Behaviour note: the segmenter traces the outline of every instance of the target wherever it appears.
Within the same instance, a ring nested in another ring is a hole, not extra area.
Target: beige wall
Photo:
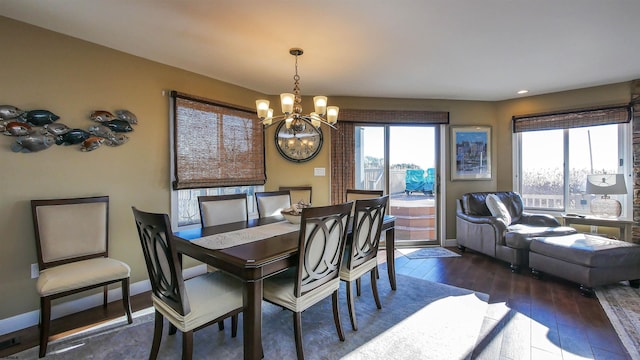
[[[13,138],[0,136],[0,216],[2,227],[0,262],[0,291],[3,295],[0,320],[38,309],[35,280],[30,279],[29,265],[37,261],[29,203],[30,199],[103,195],[111,197],[110,219],[111,255],[131,265],[133,282],[144,280],[147,276],[131,212],[132,205],[145,210],[170,213],[168,97],[162,95],[162,90],[174,90],[249,107],[263,94],[119,52],[8,19],[0,16],[0,41],[3,45],[3,59],[0,68],[0,103],[27,109],[48,109],[62,117],[58,122],[85,129],[92,124],[87,115],[94,110],[128,109],[138,115],[139,121],[127,144],[112,148],[106,146],[85,154],[76,146],[59,146],[33,154],[12,153],[9,148]],[[451,125],[490,125],[493,130],[493,179],[489,181],[450,181],[448,168],[443,176],[447,186],[446,238],[455,238],[455,198],[467,191],[489,191],[511,189],[511,145],[510,118],[514,114],[551,110],[593,104],[625,101],[626,83],[611,86],[496,103],[468,101],[357,98],[351,97],[330,98],[330,102],[343,108],[362,109],[404,109],[450,111]],[[313,204],[329,204],[330,168],[329,164],[330,132],[325,130],[323,150],[314,160],[300,164],[286,162],[275,150],[273,139],[275,126],[266,132],[267,170],[267,191],[282,185],[313,185]],[[327,177],[313,177],[315,167],[325,167]],[[308,109],[312,106],[306,98],[303,108]]]
[[[36,153],[13,153],[9,148],[14,139],[0,135],[0,160],[2,164],[0,188],[0,218],[2,222],[0,261],[0,283],[3,296],[0,319],[38,309],[38,299],[35,289],[35,280],[30,279],[29,265],[37,261],[29,200],[39,198],[90,196],[105,194],[110,196],[110,252],[112,256],[128,263],[132,268],[132,282],[148,278],[146,272],[131,212],[132,205],[148,211],[170,212],[170,198],[168,98],[161,91],[171,89],[250,107],[261,94],[72,38],[0,17],[0,41],[3,45],[3,59],[0,68],[0,102],[28,110],[47,109],[62,117],[58,121],[73,127],[87,129],[93,122],[87,118],[90,111],[102,109],[112,111],[123,108],[134,112],[139,120],[127,143],[119,147],[103,147],[88,153],[81,152],[78,146],[58,146]]]

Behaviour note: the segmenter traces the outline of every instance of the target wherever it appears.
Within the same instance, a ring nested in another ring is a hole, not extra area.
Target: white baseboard
[[[103,295],[101,293],[58,304],[52,306],[52,319],[56,319],[68,315],[102,305]],[[29,327],[39,324],[40,309],[28,312],[0,320],[0,335],[2,335],[20,330]],[[130,284],[130,294],[131,296],[146,292],[151,290],[149,279]],[[200,265],[183,270],[183,278],[189,278],[200,274],[206,272],[206,265]],[[120,287],[108,290],[108,302],[118,301],[122,299],[122,292]]]
[[[457,247],[457,239],[445,239],[444,246],[445,247]]]

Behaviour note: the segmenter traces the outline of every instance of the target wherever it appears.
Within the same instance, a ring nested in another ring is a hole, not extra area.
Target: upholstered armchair
[[[531,238],[539,236],[556,236],[576,233],[575,229],[563,226],[552,216],[547,214],[533,214],[524,212],[524,204],[520,195],[515,192],[477,192],[464,194],[461,198],[457,199],[456,222],[456,238],[459,249],[464,251],[468,248],[485,254],[509,263],[512,271],[517,272],[523,267],[528,266],[528,255]],[[498,199],[498,207],[502,203],[501,211],[494,208],[492,212],[487,205],[487,200],[492,197],[488,203],[495,204],[490,201]],[[490,195],[495,193],[495,197]]]

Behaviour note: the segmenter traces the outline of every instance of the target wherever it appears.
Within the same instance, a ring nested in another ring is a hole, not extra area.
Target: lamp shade
[[[625,183],[624,174],[595,174],[587,176],[586,193],[591,194],[613,195],[620,194],[627,194],[626,184]]]

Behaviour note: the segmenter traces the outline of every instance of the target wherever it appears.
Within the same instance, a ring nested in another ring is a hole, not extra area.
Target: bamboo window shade
[[[264,136],[263,125],[255,118],[255,111],[232,105],[225,104],[172,91],[171,96],[173,113],[174,177],[173,186],[174,190],[200,188],[236,186],[261,185],[266,182]]]
[[[603,125],[626,123],[630,122],[632,117],[632,107],[628,104],[618,105],[580,109],[551,113],[541,113],[537,114],[513,116],[513,133],[521,132],[572,128]]]

